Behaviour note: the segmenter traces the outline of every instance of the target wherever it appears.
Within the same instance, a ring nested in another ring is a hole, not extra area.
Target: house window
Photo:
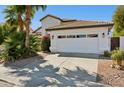
[[[73,35],[67,35],[67,38],[75,38],[77,36]]]
[[[77,38],[86,38],[86,35],[76,35]]]
[[[87,37],[89,38],[93,38],[98,37],[98,34],[88,34]]]
[[[61,39],[66,38],[66,36],[64,35],[59,35],[58,38]]]

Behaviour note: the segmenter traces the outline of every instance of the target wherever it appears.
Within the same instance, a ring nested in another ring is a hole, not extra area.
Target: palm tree
[[[35,12],[39,10],[41,8],[43,10],[45,10],[47,6],[45,5],[41,5],[39,6],[35,5],[31,6],[32,5],[26,5],[26,23],[25,21],[26,25],[25,23],[26,29],[26,35],[25,42],[25,46],[28,50],[29,46],[29,38],[30,26],[32,13],[33,11],[35,15]]]
[[[31,18],[33,18],[34,14],[41,8],[43,10],[45,10],[47,6],[46,5],[42,5],[38,6],[39,5],[32,5],[34,6],[30,5],[25,5],[27,6],[23,5],[18,6],[16,5],[17,6],[10,5],[12,6],[8,6],[4,11],[5,14],[6,12],[6,17],[4,17],[8,20],[6,21],[12,25],[14,24],[15,25],[16,24],[17,25],[20,30],[21,28],[21,32],[23,28],[23,32],[25,27],[26,28],[25,33],[25,47],[28,48],[29,48],[29,38],[30,28]]]
[[[6,9],[2,12],[6,14],[5,18],[7,23],[11,24],[12,25],[17,25],[17,29],[21,31],[25,30],[24,29],[24,24],[23,26],[24,21],[23,23],[24,17],[22,19],[22,13],[23,15],[25,6],[23,5],[16,6],[18,5],[14,6],[10,5],[12,6],[7,6]]]
[[[24,21],[23,23],[22,15],[24,11],[25,7],[26,6],[22,5],[17,6],[16,4],[15,8],[17,9],[18,19],[18,25],[20,30],[23,31],[24,29]]]

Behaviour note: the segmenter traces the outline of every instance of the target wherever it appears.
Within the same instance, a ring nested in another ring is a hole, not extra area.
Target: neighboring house
[[[42,35],[42,27],[40,27],[36,29],[33,33],[37,35]]]
[[[38,31],[42,31],[42,35],[43,34],[49,33],[50,34],[51,46],[50,48],[52,52],[60,52],[77,53],[90,53],[103,54],[106,50],[110,51],[110,38],[109,34],[113,26],[113,22],[106,22],[94,21],[80,20],[62,19],[58,17],[51,15],[47,15],[40,20],[42,24],[42,28]]]

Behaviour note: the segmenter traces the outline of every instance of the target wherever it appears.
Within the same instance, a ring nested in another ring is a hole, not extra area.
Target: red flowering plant
[[[46,36],[42,36],[42,40],[41,47],[42,51],[46,52],[50,52],[50,48],[49,50],[50,44],[50,35],[44,35]]]

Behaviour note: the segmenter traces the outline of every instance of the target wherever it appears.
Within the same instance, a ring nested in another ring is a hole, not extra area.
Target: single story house
[[[109,34],[110,34],[111,30],[113,27],[114,23],[112,22],[95,21],[85,20],[66,19],[62,19],[58,17],[51,15],[47,15],[40,20],[42,24],[42,28],[38,30],[41,31],[42,31],[45,36],[46,33],[50,34],[51,45],[50,48],[51,52],[59,52],[76,53],[88,53],[103,54],[105,50],[106,51],[110,51],[110,45],[111,47],[110,41],[111,38]]]

